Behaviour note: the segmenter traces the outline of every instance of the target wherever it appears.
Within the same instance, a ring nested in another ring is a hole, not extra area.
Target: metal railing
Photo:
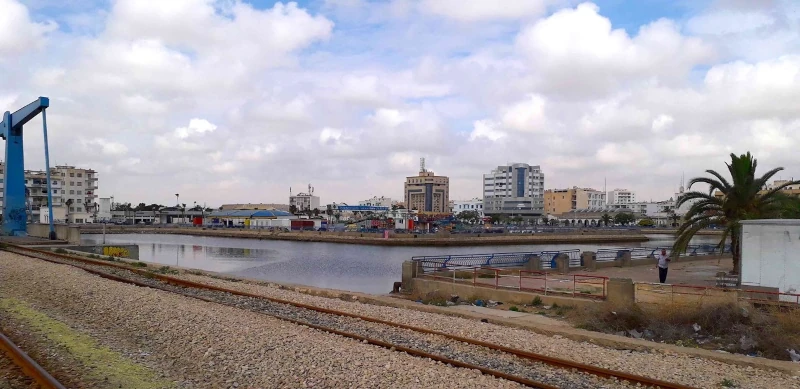
[[[513,252],[511,253],[471,254],[455,255],[427,256],[418,256],[412,257],[412,261],[420,263],[423,272],[434,271],[441,269],[469,269],[480,266],[487,267],[510,267],[521,266],[528,263],[532,257],[540,255],[542,252]]]
[[[668,255],[672,255],[672,247],[634,247],[632,248],[601,248],[596,251],[597,258],[597,262],[609,262],[620,258],[625,251],[631,252],[631,259],[639,259],[652,258],[656,256],[664,249]],[[709,244],[702,244],[700,245],[689,245],[683,256],[695,256],[716,255],[720,254],[720,250],[717,245]],[[723,254],[731,252],[730,245],[724,245],[722,252]]]
[[[563,295],[595,299],[606,299],[606,285],[608,277],[581,274],[559,275],[542,271],[531,271],[486,267],[473,267],[469,268],[455,269],[449,268],[423,274],[419,277],[454,283],[469,284],[476,287],[484,287],[496,289],[505,289],[541,293],[545,295]]]
[[[581,253],[579,249],[570,249],[572,250],[525,252],[497,253],[477,254],[450,255],[432,256],[413,256],[411,260],[420,263],[423,272],[434,271],[441,269],[467,269],[480,266],[500,268],[509,267],[519,267],[525,265],[533,258],[537,256],[540,257],[542,269],[553,269],[557,267],[555,259],[560,254],[566,254],[570,259],[570,267],[578,267],[582,266],[581,257]]]

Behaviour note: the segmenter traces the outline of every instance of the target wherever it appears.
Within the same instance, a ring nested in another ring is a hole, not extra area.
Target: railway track
[[[64,389],[64,386],[61,384],[34,360],[22,350],[4,334],[0,333],[0,351],[2,351],[11,363],[17,366],[21,371],[29,380],[24,377],[16,377],[20,387],[30,387],[30,383],[25,381],[33,380],[41,389]],[[4,366],[4,373],[14,369],[9,366]],[[5,384],[14,386],[14,382],[6,382]],[[9,381],[13,377],[8,377]]]
[[[4,249],[18,254],[51,262],[73,266],[104,278],[179,294],[209,302],[218,303],[267,315],[296,324],[339,335],[392,350],[438,361],[452,366],[478,370],[486,374],[516,382],[531,387],[547,389],[552,388],[586,388],[635,386],[670,389],[687,389],[691,387],[623,372],[615,371],[449,334],[364,316],[203,284],[113,262],[96,260],[17,246],[9,245]]]

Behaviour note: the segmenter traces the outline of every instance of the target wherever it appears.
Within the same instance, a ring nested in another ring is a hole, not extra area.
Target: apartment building
[[[636,202],[635,192],[625,189],[615,189],[612,191],[608,192],[607,200],[609,205],[619,205],[632,203]]]
[[[404,200],[407,209],[416,210],[421,213],[449,213],[449,178],[445,176],[438,176],[432,171],[428,171],[425,166],[424,157],[420,164],[420,171],[417,176],[406,177],[404,188]]]
[[[97,195],[98,185],[98,179],[96,171],[89,169],[77,168],[73,166],[61,165],[50,168],[53,204],[54,208],[64,208],[63,213],[54,209],[54,214],[57,218],[55,222],[62,222],[79,223],[92,222]],[[26,201],[29,212],[30,220],[39,221],[42,208],[47,208],[48,195],[47,190],[47,176],[45,171],[25,170]],[[0,209],[2,209],[3,201],[3,188],[5,184],[0,177]],[[0,162],[0,170],[4,169],[4,165]]]
[[[483,176],[483,206],[485,215],[497,215],[530,217],[541,216],[544,212],[544,182],[545,176],[539,165],[531,165],[524,163],[508,163],[507,165],[499,166]]]
[[[450,203],[452,203],[451,207],[454,215],[457,215],[462,212],[467,211],[476,211],[481,218],[485,217],[484,216],[483,203],[483,198],[475,198],[468,200],[455,200]]]
[[[605,207],[606,201],[606,195],[604,192],[589,188],[584,188],[574,187],[567,189],[554,189],[546,190],[544,196],[546,214],[551,215],[561,214],[573,210],[596,209]]]
[[[391,208],[394,203],[391,198],[386,197],[382,196],[381,197],[375,196],[367,200],[359,201],[358,206],[377,206]]]

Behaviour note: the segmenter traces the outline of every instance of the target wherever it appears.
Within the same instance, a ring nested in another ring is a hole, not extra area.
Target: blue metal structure
[[[0,124],[0,137],[6,140],[4,175],[4,197],[2,231],[4,235],[22,236],[27,234],[26,190],[24,172],[23,126],[41,112],[44,120],[45,144],[45,149],[47,176],[48,203],[50,214],[50,238],[55,239],[52,211],[52,200],[49,161],[47,142],[46,122],[44,111],[49,105],[49,100],[46,96],[38,99],[13,113],[6,111],[3,116],[3,120]]]

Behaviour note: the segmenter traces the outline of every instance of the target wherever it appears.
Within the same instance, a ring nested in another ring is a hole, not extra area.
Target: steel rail
[[[0,333],[0,347],[9,357],[25,374],[31,378],[43,388],[48,389],[65,389],[65,387],[60,383],[35,361],[8,338],[5,334]]]
[[[154,278],[167,283],[184,287],[210,290],[228,293],[240,296],[267,300],[273,302],[333,315],[354,318],[369,322],[380,324],[427,334],[441,336],[449,339],[506,353],[522,358],[566,369],[573,369],[604,378],[613,378],[618,380],[646,386],[667,389],[694,389],[693,387],[629,373],[612,370],[568,360],[549,356],[447,333],[346,312],[245,292],[196,282],[173,277],[123,265],[56,253],[49,251],[38,250],[9,244],[8,247],[41,255],[52,255],[67,260],[127,270],[149,278]],[[135,283],[136,281],[126,279],[76,265],[68,264],[107,278],[114,277],[117,281]],[[56,263],[64,263],[20,253],[20,254]],[[470,368],[486,371],[491,370],[475,366]],[[311,327],[308,323],[300,322],[298,323]],[[139,286],[154,287],[147,284],[143,284]],[[390,346],[399,350],[401,346]],[[333,332],[329,328],[322,331]],[[363,339],[372,343],[370,339]],[[356,337],[360,335],[351,334]]]

